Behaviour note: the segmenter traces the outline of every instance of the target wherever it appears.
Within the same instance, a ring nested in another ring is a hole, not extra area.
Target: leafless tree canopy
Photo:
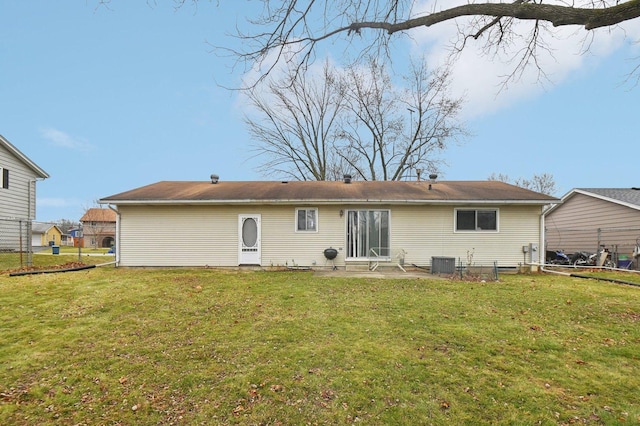
[[[550,174],[546,173],[534,175],[531,179],[521,178],[516,178],[513,182],[509,176],[501,173],[497,174],[494,173],[489,176],[488,180],[499,181],[507,183],[511,183],[517,186],[544,194],[554,196],[556,192],[556,185],[554,177]]]
[[[553,37],[553,27],[568,26],[580,27],[588,32],[597,28],[608,27],[640,17],[640,0],[615,1],[611,0],[571,2],[562,3],[545,0],[515,0],[510,3],[496,2],[470,3],[455,7],[441,9],[419,14],[414,11],[415,0],[262,0],[263,10],[261,15],[250,21],[250,28],[248,32],[238,34],[247,48],[241,52],[234,52],[239,58],[250,64],[261,63],[266,57],[290,60],[293,56],[301,69],[313,59],[317,44],[342,36],[348,40],[366,36],[364,54],[371,53],[371,48],[381,52],[388,49],[390,40],[397,34],[409,34],[412,29],[428,27],[447,21],[456,20],[461,35],[454,47],[454,51],[463,48],[470,38],[484,43],[485,54],[511,48],[515,40],[524,40],[525,48],[518,47],[512,53],[515,63],[512,78],[529,66],[538,67],[538,52],[549,48],[544,36]],[[531,23],[528,31],[516,30],[514,22],[526,21]]]
[[[262,162],[259,171],[266,176],[277,175],[286,179],[305,180],[333,180],[338,178],[342,170],[333,148],[336,135],[336,127],[344,102],[342,91],[338,89],[340,82],[335,70],[326,62],[320,75],[309,73],[301,74],[294,78],[292,73],[277,81],[273,80],[246,92],[253,111],[245,115],[245,122],[252,138],[256,143],[255,152]]]
[[[338,180],[346,173],[363,180],[399,180],[418,177],[419,172],[436,172],[440,163],[439,155],[449,144],[458,141],[467,134],[465,128],[456,118],[462,107],[462,99],[452,99],[448,92],[448,74],[442,71],[430,72],[424,64],[413,66],[405,85],[400,87],[394,83],[385,66],[376,60],[370,59],[365,66],[353,65],[343,70],[336,69],[325,63],[321,73],[297,73],[294,65],[287,76],[277,81],[265,81],[267,90],[262,85],[254,87],[249,93],[251,108],[245,120],[255,145],[256,154],[261,160],[260,170],[264,176],[278,175],[287,179],[308,180]]]
[[[463,104],[461,99],[454,99],[449,96],[449,75],[447,71],[430,72],[425,64],[413,65],[405,81],[404,89],[399,89],[393,84],[384,64],[376,60],[370,60],[365,68],[354,64],[345,71],[344,78],[346,115],[340,133],[338,153],[345,162],[349,164],[356,177],[365,180],[399,180],[415,177],[421,172],[437,172],[441,162],[438,156],[448,145],[466,134],[466,129],[456,120]]]

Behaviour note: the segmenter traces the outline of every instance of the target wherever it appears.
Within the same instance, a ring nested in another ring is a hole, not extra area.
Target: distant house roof
[[[32,224],[32,233],[39,234],[43,234],[47,232],[52,228],[56,228],[61,234],[62,232],[58,226],[50,223],[34,222]]]
[[[395,204],[418,203],[423,204],[456,203],[543,204],[556,203],[559,199],[502,182],[488,181],[355,181],[348,183],[341,181],[294,181],[286,182],[264,181],[225,181],[214,183],[204,181],[162,181],[101,199],[100,204],[282,204],[288,204],[304,202],[325,203],[362,203]]]
[[[576,188],[570,191],[561,198],[563,203],[577,194],[580,194],[625,206],[633,209],[640,210],[640,188],[631,187],[633,188]],[[556,205],[545,213],[546,215],[559,206]]]
[[[0,145],[6,148],[10,152],[27,166],[35,172],[37,176],[44,179],[50,177],[48,173],[47,173],[8,141],[7,139],[0,135]]]
[[[82,222],[116,222],[116,214],[113,210],[109,209],[95,208],[89,208],[85,213],[80,220]]]

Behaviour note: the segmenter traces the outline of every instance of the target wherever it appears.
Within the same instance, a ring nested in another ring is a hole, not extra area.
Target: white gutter
[[[172,205],[179,204],[184,205],[247,204],[264,204],[268,205],[279,204],[299,204],[303,203],[344,205],[347,204],[360,204],[367,203],[399,205],[399,204],[426,205],[533,205],[545,205],[550,204],[548,200],[543,201],[533,200],[426,200],[368,199],[343,199],[339,200],[331,199],[262,199],[206,200],[114,200],[107,199],[98,201],[102,204],[127,205]]]

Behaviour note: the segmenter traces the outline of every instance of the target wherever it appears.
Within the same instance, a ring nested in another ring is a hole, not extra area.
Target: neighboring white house
[[[36,215],[36,181],[50,177],[47,173],[33,162],[0,134],[0,251],[27,251],[31,243],[29,232],[30,226]]]
[[[433,259],[450,258],[479,265],[497,265],[501,268],[515,268],[538,258],[538,252],[543,242],[542,208],[560,201],[555,198],[498,181],[354,181],[222,182],[215,179],[210,182],[187,182],[163,181],[99,200],[117,210],[116,260],[121,267],[174,266],[203,266],[232,267],[241,265],[313,267],[362,267],[373,260],[394,262],[403,256],[405,264],[430,267]],[[337,256],[330,262],[323,253],[328,248],[337,249]]]

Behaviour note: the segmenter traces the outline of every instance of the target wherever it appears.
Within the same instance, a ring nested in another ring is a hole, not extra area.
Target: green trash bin
[[[60,247],[56,245],[53,245],[52,248],[52,254],[54,255],[58,255],[59,253],[59,251]]]

